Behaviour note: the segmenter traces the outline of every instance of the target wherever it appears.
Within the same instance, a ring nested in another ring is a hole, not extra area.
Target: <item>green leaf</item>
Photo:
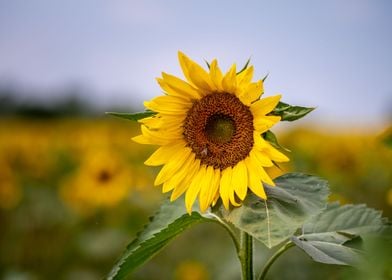
[[[289,173],[280,177],[275,180],[276,186],[272,187],[266,185],[264,186],[267,196],[267,201],[263,200],[252,194],[249,193],[242,206],[228,211],[221,207],[218,214],[238,228],[246,232],[263,243],[270,248],[291,237],[303,224],[306,220],[322,211],[326,206],[326,202],[329,191],[327,182],[317,177],[298,173]]]
[[[162,204],[160,211],[154,216],[149,224],[145,228],[127,247],[121,258],[115,265],[107,278],[108,279],[124,279],[131,272],[156,254],[162,249],[174,238],[185,230],[193,225],[210,220],[196,212],[192,212],[192,215],[185,213],[184,201],[180,199],[173,202],[168,200]]]
[[[328,264],[345,265],[355,265],[361,263],[363,256],[363,252],[357,249],[349,247],[339,244],[321,241],[306,241],[294,236],[291,239],[296,245],[307,253],[314,261]]]
[[[342,244],[360,235],[376,233],[382,230],[384,224],[381,212],[374,209],[368,208],[364,205],[347,205],[341,206],[337,203],[332,203],[328,205],[326,210],[308,221],[304,224],[303,229],[302,237],[308,240],[315,240],[326,241],[338,244]]]
[[[121,118],[134,121],[137,121],[144,118],[152,116],[156,114],[156,112],[150,111],[144,111],[146,112],[128,113],[110,112],[106,112],[106,114]]]
[[[299,119],[305,116],[309,113],[315,109],[316,108],[312,108],[297,106],[293,106],[283,102],[279,102],[277,106],[275,108],[271,113],[271,115],[281,116],[281,121],[294,121]]]
[[[308,220],[303,226],[302,235],[298,237],[293,237],[292,241],[314,259],[315,261],[329,264],[352,265],[358,264],[362,257],[363,251],[346,246],[350,242],[356,238],[368,235],[381,233],[384,227],[384,220],[381,215],[381,212],[368,208],[364,205],[347,205],[341,206],[337,203],[333,203],[328,205],[326,210]]]
[[[280,150],[287,151],[285,152],[289,152],[291,151],[284,147],[279,144],[276,136],[272,131],[268,130],[267,132],[263,133],[263,138],[267,141],[274,147]]]

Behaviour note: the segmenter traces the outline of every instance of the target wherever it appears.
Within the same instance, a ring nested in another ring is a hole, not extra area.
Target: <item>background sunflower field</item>
[[[139,133],[137,123],[102,115],[81,116],[77,114],[60,114],[60,110],[45,114],[34,112],[22,108],[18,113],[3,115],[0,120],[0,279],[100,279],[108,272],[125,247],[148,220],[164,197],[158,188],[152,186],[157,170],[142,165],[153,149],[132,142],[131,138]],[[365,203],[369,206],[382,210],[385,216],[392,217],[392,150],[390,144],[390,129],[378,133],[354,132],[338,132],[330,133],[328,127],[315,127],[309,123],[287,130],[276,130],[281,144],[290,150],[291,162],[269,172],[274,177],[288,171],[295,171],[316,174],[329,180],[332,192],[330,200],[337,200],[343,203]],[[237,279],[239,270],[234,250],[226,233],[215,225],[202,225],[186,232],[150,262],[135,272],[131,279]],[[272,267],[271,276],[286,279],[295,274],[302,279],[311,279],[321,271],[331,274],[331,280],[353,273],[351,268],[330,266],[313,263],[302,253],[293,249]],[[382,267],[382,273],[390,276],[390,268]],[[256,260],[260,262],[268,255],[257,255]]]
[[[273,177],[289,171],[309,173],[329,180],[331,190],[330,200],[347,203],[365,203],[370,207],[381,210],[386,218],[392,219],[392,97],[391,76],[392,54],[392,0],[271,1],[253,0],[199,1],[73,0],[62,1],[42,0],[0,1],[0,280],[34,280],[38,279],[91,280],[104,278],[124,249],[149,220],[166,196],[152,183],[159,169],[142,165],[155,148],[135,143],[130,139],[140,133],[138,124],[105,115],[106,111],[135,112],[144,110],[143,102],[161,94],[159,86],[154,79],[163,71],[181,77],[176,55],[181,50],[202,65],[217,58],[223,71],[235,62],[239,70],[249,60],[255,68],[255,80],[268,76],[264,84],[266,97],[282,93],[282,101],[290,104],[317,108],[297,123],[279,123],[273,130],[282,146],[288,149],[289,163],[268,171]],[[184,233],[149,262],[134,272],[130,279],[142,280],[169,279],[181,280],[240,279],[240,267],[231,240],[221,228],[213,224],[201,224]],[[359,271],[351,268],[314,263],[301,251],[295,248],[289,250],[270,268],[268,279],[383,279],[392,279],[392,247],[381,247],[376,240],[372,246],[372,258]],[[259,267],[272,253],[258,244],[255,267]]]

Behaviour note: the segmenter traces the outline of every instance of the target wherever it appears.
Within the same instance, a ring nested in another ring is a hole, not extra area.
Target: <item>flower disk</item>
[[[205,96],[200,100],[195,102],[188,113],[184,123],[184,137],[189,146],[195,154],[196,158],[200,159],[201,163],[222,170],[234,166],[240,161],[245,159],[249,154],[253,146],[253,117],[248,107],[243,104],[236,96],[228,93],[216,93]]]
[[[208,72],[179,51],[179,59],[186,81],[165,73],[157,80],[165,94],[144,103],[147,109],[154,111],[156,115],[140,120],[141,124],[142,134],[133,138],[136,142],[161,146],[144,163],[153,166],[164,165],[156,178],[155,185],[163,185],[163,192],[172,191],[171,201],[185,193],[186,208],[190,214],[195,200],[199,198],[200,211],[204,212],[220,198],[227,210],[231,205],[238,206],[244,200],[249,189],[261,198],[267,199],[261,182],[275,185],[264,168],[273,166],[275,162],[284,162],[289,160],[260,136],[279,121],[280,117],[267,115],[276,107],[280,99],[280,95],[259,99],[263,92],[263,81],[252,82],[253,66],[248,67],[240,73],[236,73],[236,65],[232,66],[226,74],[222,73],[215,59],[211,62]]]

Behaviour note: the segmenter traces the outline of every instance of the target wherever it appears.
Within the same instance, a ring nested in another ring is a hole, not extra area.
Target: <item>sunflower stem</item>
[[[260,275],[259,280],[264,280],[271,266],[280,255],[281,255],[290,248],[294,246],[295,245],[292,241],[288,241],[288,242],[276,251],[270,258],[265,265]]]
[[[242,279],[245,280],[252,280],[254,279],[253,266],[253,239],[250,235],[243,231],[241,231],[240,249],[238,253],[238,256],[241,263],[242,275]]]
[[[237,254],[239,254],[240,248],[240,243],[237,236],[238,236],[230,226],[230,225],[221,219],[220,217],[213,213],[209,213],[209,217],[210,215],[216,223],[224,227],[229,234],[232,239],[236,249]]]

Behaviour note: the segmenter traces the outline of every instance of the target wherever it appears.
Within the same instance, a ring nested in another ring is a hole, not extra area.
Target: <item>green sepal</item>
[[[290,150],[284,147],[279,144],[276,135],[271,131],[269,130],[262,134],[262,137],[267,141],[274,147],[279,150],[284,150],[282,151],[290,152]]]
[[[204,60],[209,70],[210,70],[211,65],[210,64],[207,60]]]
[[[251,58],[248,58],[247,62],[245,64],[241,70],[236,73],[236,75],[238,75],[244,71],[246,70],[249,65]]]
[[[309,113],[315,109],[316,108],[310,107],[293,106],[283,102],[279,102],[277,106],[275,108],[270,114],[270,115],[279,116],[281,117],[281,121],[294,121],[299,119],[305,116]]]
[[[125,119],[135,121],[141,120],[141,119],[152,116],[156,114],[156,112],[150,111],[143,111],[145,112],[129,113],[110,112],[106,112],[107,115],[109,115]]]

